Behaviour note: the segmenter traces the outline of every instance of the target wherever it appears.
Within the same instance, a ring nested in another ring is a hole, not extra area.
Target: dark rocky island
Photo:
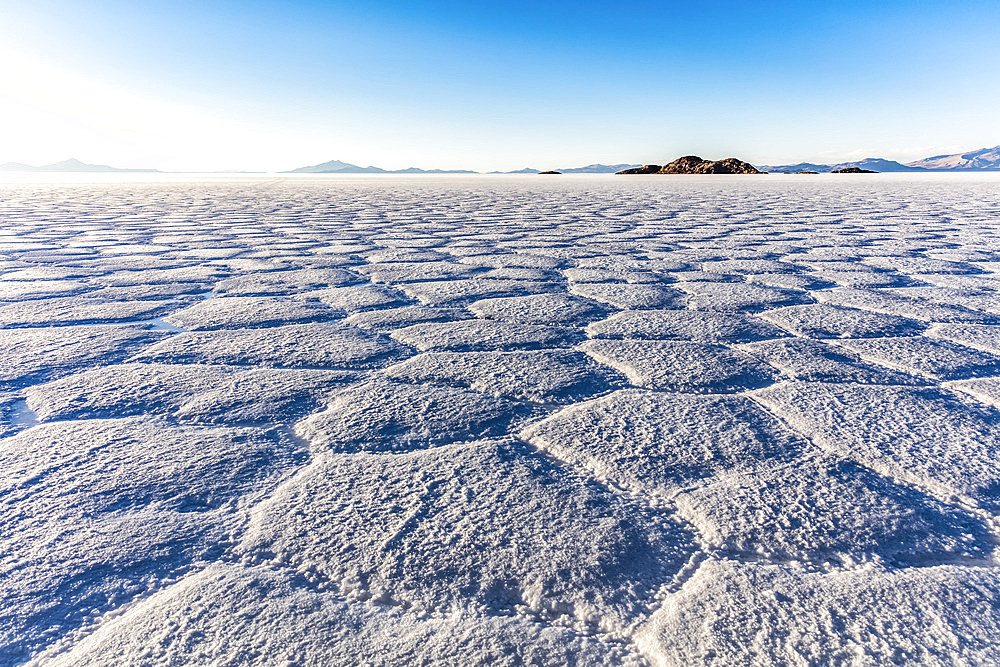
[[[539,175],[560,175],[562,172],[551,170],[547,171],[545,171],[539,172]]]
[[[765,172],[758,171],[753,165],[735,158],[728,158],[716,161],[705,160],[697,156],[684,156],[666,165],[647,165],[637,168],[621,170],[618,174],[760,174]]]
[[[849,167],[847,168],[839,169],[831,171],[830,173],[839,174],[866,174],[879,173],[879,172],[870,170],[862,169],[858,167]]]
[[[625,174],[629,175],[640,174],[658,174],[662,168],[662,165],[645,165],[641,167],[626,169],[615,173],[618,174]]]

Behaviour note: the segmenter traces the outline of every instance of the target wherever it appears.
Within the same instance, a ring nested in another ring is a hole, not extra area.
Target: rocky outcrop
[[[760,173],[756,168],[749,164],[734,158],[727,158],[723,160],[715,161],[705,160],[697,156],[684,156],[663,167],[660,172],[664,174],[755,174]]]
[[[868,170],[862,169],[858,167],[849,167],[832,171],[829,173],[840,174],[866,174],[879,173],[879,172]]]
[[[618,172],[620,174],[757,174],[764,173],[757,170],[753,165],[735,158],[728,158],[717,161],[706,160],[696,156],[684,156],[666,165],[645,165],[639,168],[629,169]]]
[[[562,172],[551,170],[547,171],[545,171],[539,172],[539,175],[560,175]]]
[[[626,169],[615,173],[618,174],[655,174],[659,173],[663,166],[659,165],[654,165],[645,165],[641,167]]]

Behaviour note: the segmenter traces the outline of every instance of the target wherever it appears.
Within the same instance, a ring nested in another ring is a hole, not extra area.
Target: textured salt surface
[[[0,186],[0,664],[374,664],[992,664],[1000,653],[1000,470],[1000,183],[996,176],[890,175],[859,180],[699,178],[366,178]]]

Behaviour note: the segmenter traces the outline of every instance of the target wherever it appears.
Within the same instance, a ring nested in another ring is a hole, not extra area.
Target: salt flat
[[[870,176],[548,177],[275,177],[105,176],[0,182],[0,664],[502,664],[990,664],[1000,659],[1000,174]]]

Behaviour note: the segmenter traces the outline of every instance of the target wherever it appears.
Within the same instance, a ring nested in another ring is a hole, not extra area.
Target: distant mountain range
[[[611,165],[596,163],[581,167],[563,168],[552,170],[564,174],[614,174],[622,170],[640,167],[643,165],[626,163]],[[488,172],[495,174],[535,174],[542,173],[542,170],[531,168],[526,168],[518,170],[505,172]]]
[[[613,165],[593,164],[582,167],[557,169],[562,173],[568,174],[577,173],[591,173],[595,174],[606,173],[616,173],[623,170],[643,166],[638,164],[623,163]]]
[[[1000,146],[996,146],[958,154],[934,156],[904,164],[896,161],[874,157],[856,161],[833,164],[823,164],[804,162],[782,165],[754,165],[761,171],[772,172],[801,172],[805,171],[826,172],[849,168],[857,168],[879,172],[970,171],[1000,171]],[[320,164],[302,167],[280,173],[304,174],[475,174],[480,172],[465,170],[425,169],[414,167],[389,171],[372,165],[365,167],[337,160],[332,160]],[[61,162],[40,166],[11,162],[0,165],[0,171],[47,172],[130,172],[161,173],[155,169],[123,169],[107,165],[89,164],[73,158]],[[631,169],[640,168],[644,165],[626,163],[610,165],[596,163],[580,167],[562,168],[554,170],[564,174],[612,174]],[[503,172],[488,172],[495,174],[538,174],[545,170],[531,168]]]
[[[770,172],[798,172],[805,171],[826,172],[853,167],[880,172],[964,171],[985,171],[1000,170],[1000,146],[958,154],[935,156],[904,164],[882,158],[868,158],[857,161],[834,164],[801,163],[784,165],[757,165],[758,170]]]
[[[60,162],[42,166],[34,166],[22,163],[10,162],[0,165],[0,171],[54,172],[132,172],[159,173],[159,170],[151,169],[127,169],[117,168],[106,165],[100,165],[88,164],[73,158]]]
[[[319,174],[352,174],[373,173],[388,174],[392,173],[399,174],[449,173],[463,173],[467,174],[478,173],[470,170],[458,170],[424,169],[413,167],[397,170],[387,170],[373,166],[364,167],[336,160],[332,160],[320,164],[302,167],[280,173]]]
[[[878,172],[912,172],[970,170],[1000,170],[1000,146],[960,154],[935,156],[906,164],[883,158],[871,157],[860,160],[833,164],[823,164],[806,162],[782,165],[755,165],[760,171],[773,172],[818,172],[823,173],[852,168]],[[380,173],[385,174],[422,174],[445,173],[472,174],[480,172],[465,170],[422,169],[414,167],[397,170],[388,170],[373,166],[364,167],[336,160],[332,160],[321,164],[297,168],[283,173],[346,174]],[[626,163],[610,165],[597,163],[579,167],[561,168],[553,170],[564,174],[612,174],[627,170],[640,168],[644,165]],[[516,170],[488,172],[492,174],[537,174],[547,171],[530,167]]]
[[[880,172],[912,172],[927,171],[927,169],[913,167],[894,161],[878,158],[867,158],[862,160],[835,164],[819,164],[805,162],[787,165],[758,165],[757,168],[762,171],[773,172],[789,172],[793,173],[805,171],[826,172],[854,167],[862,169]]]
[[[333,160],[319,164],[302,167],[281,173],[328,174],[356,174],[371,173],[394,174],[422,174],[445,173],[470,174],[481,173],[469,170],[458,170],[424,169],[413,167],[397,170],[388,170],[373,166],[364,167],[337,160]],[[591,164],[583,167],[565,168],[555,170],[564,173],[591,173],[598,174],[607,173],[612,174],[622,170],[638,166],[633,164],[619,164],[613,165]],[[503,172],[488,172],[495,174],[539,174],[542,170],[531,168],[524,168],[518,170]]]

